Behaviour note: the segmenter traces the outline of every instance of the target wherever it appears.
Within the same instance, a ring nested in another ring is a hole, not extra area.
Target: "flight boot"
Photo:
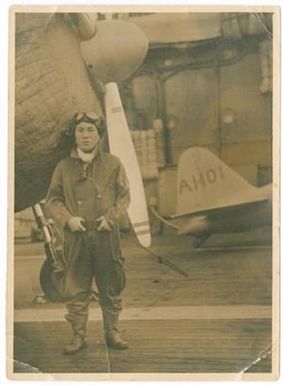
[[[122,337],[119,331],[114,329],[110,331],[109,330],[106,334],[105,332],[105,338],[107,346],[110,348],[118,350],[123,350],[128,349],[128,343]]]
[[[67,321],[71,323],[72,328],[73,332],[73,337],[69,344],[66,345],[63,352],[65,355],[69,355],[74,354],[81,350],[87,346],[86,333],[86,327],[87,317],[83,316],[84,317],[79,317],[73,318],[68,313],[65,317]]]
[[[66,345],[63,352],[65,355],[69,355],[74,354],[81,350],[87,346],[87,342],[85,338],[78,335],[74,335],[72,339],[69,344]]]
[[[128,348],[128,344],[122,337],[118,329],[119,314],[103,311],[103,317],[105,336],[105,340],[108,347],[114,349],[119,350],[123,350]]]

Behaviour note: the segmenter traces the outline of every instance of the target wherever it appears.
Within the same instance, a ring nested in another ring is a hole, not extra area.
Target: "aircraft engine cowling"
[[[101,104],[90,82],[85,64],[81,56],[80,45],[80,39],[70,26],[63,14],[48,14],[48,19],[42,18],[42,14],[32,14],[16,17],[17,30],[15,53],[15,173],[16,180],[15,193],[15,207],[16,211],[23,209],[34,204],[45,197],[53,170],[60,159],[66,156],[66,149],[59,147],[61,135],[67,130],[70,119],[75,112],[93,110],[101,114]]]

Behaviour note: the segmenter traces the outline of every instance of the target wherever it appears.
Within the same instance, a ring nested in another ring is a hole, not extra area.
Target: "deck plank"
[[[121,321],[121,330],[130,343],[130,348],[126,351],[107,350],[103,338],[102,324],[98,321],[89,321],[89,335],[90,343],[88,348],[74,356],[68,357],[62,355],[62,349],[70,335],[70,330],[64,322],[43,323],[15,323],[15,357],[17,361],[27,362],[32,366],[45,373],[106,373],[173,373],[237,373],[248,367],[268,348],[271,337],[271,321],[267,319],[250,319],[248,320],[163,320]],[[255,372],[260,368],[263,372],[271,372],[271,360],[269,355],[248,371]],[[21,370],[17,364],[17,371]]]

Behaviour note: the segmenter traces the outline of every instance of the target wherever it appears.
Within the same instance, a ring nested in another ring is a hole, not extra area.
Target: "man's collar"
[[[71,152],[70,153],[70,158],[79,160],[80,159],[76,150],[76,148],[72,148]],[[103,157],[102,156],[102,152],[100,147],[100,145],[95,159]]]

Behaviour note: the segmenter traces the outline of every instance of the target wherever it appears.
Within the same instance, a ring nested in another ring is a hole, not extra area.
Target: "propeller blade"
[[[117,84],[113,82],[106,84],[105,102],[107,126],[108,137],[110,149],[110,152],[118,157],[121,161],[126,171],[129,181],[131,197],[131,202],[128,211],[129,216],[138,239],[141,244],[145,247],[149,247],[151,244],[151,238],[147,206],[142,178],[134,146],[131,137],[121,101]]]

